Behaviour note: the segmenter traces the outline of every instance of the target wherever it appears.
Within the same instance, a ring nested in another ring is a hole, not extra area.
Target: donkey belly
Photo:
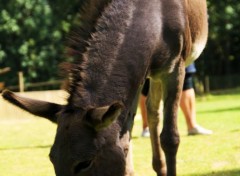
[[[167,72],[171,72],[175,65],[177,60],[179,60],[183,47],[185,27],[186,21],[185,17],[186,18],[182,1],[172,1],[162,0],[161,3],[161,9],[160,32],[158,44],[156,49],[152,56],[151,64],[150,67],[151,73],[156,72],[162,74],[160,73]]]
[[[151,58],[158,44],[161,29],[160,28],[161,24],[160,19],[160,4],[159,0],[151,0],[153,1],[145,0],[139,0],[132,3],[134,9],[133,12],[130,24],[125,32],[124,37],[122,44],[118,52],[118,57],[117,59],[120,64],[116,64],[121,67],[121,71],[126,74],[128,79],[128,84],[132,87],[126,86],[129,90],[133,90],[133,92],[129,92],[129,96],[133,95],[137,90],[139,86],[144,80],[151,61]]]
[[[189,65],[190,64],[198,58],[202,52],[205,47],[206,44],[206,40],[200,40],[198,41],[194,43],[193,42],[192,49],[190,54],[186,59],[186,65]]]
[[[197,59],[202,52],[205,46],[207,41],[208,31],[208,22],[207,9],[207,5],[206,1],[198,0],[194,0],[196,1],[188,1],[188,15],[190,34],[191,32],[192,48],[191,52],[189,55],[186,59],[186,65],[187,65]]]

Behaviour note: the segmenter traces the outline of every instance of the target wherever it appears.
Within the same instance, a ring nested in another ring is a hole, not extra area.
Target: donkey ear
[[[57,123],[57,115],[56,115],[63,107],[63,105],[60,105],[53,103],[37,100],[26,98],[19,96],[10,91],[6,90],[2,93],[3,98],[13,104],[30,113],[47,119],[55,123]]]
[[[120,114],[122,110],[123,106],[123,105],[119,103],[115,103],[110,106],[106,106],[97,108],[91,109],[87,112],[87,120],[97,131],[102,129],[110,125]]]

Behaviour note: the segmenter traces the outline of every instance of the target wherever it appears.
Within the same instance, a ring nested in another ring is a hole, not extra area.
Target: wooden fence
[[[238,87],[240,87],[240,75],[238,74],[233,74],[231,75],[214,76],[209,77],[209,89],[212,90],[221,90],[230,89]]]
[[[195,84],[195,87],[197,91],[197,93],[201,94],[204,93],[209,93],[217,91],[222,91],[230,89],[232,89],[240,87],[240,75],[238,74],[231,74],[231,75],[213,76],[205,76],[205,77],[200,79],[197,77],[196,76],[194,80]]]
[[[32,83],[25,83],[24,81],[24,77],[23,72],[18,72],[18,85],[9,86],[5,87],[5,83],[4,82],[0,82],[0,90],[3,90],[5,88],[9,89],[9,90],[21,92],[36,90],[58,90],[65,85],[63,85],[63,80],[55,80],[42,82]]]
[[[195,84],[196,91],[198,94],[209,93],[213,91],[223,90],[230,89],[238,87],[240,87],[240,75],[238,74],[233,75],[232,73],[232,75],[214,76],[204,76],[206,77],[200,79],[196,76],[194,80]],[[57,90],[64,86],[63,84],[63,80],[56,80],[44,82],[32,83],[24,83],[24,75],[20,72],[18,73],[19,81],[19,85],[12,86],[8,86],[7,89],[20,92],[36,90]],[[0,81],[0,90],[4,88],[4,83]]]

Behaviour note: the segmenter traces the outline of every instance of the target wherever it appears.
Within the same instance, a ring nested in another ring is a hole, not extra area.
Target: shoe
[[[188,135],[211,135],[213,132],[210,130],[204,128],[198,125],[192,129],[188,131]]]
[[[150,137],[150,134],[148,126],[147,128],[143,129],[141,136],[144,137]]]

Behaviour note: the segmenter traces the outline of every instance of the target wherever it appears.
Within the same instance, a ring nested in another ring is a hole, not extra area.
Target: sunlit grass
[[[50,122],[43,119],[35,118],[31,117],[27,118],[25,117],[22,119],[13,119],[7,120],[5,119],[0,121],[0,158],[0,175],[7,176],[50,176],[54,175],[54,171],[48,158],[48,154],[54,138],[56,126]]]
[[[197,116],[199,124],[214,131],[214,134],[210,136],[192,136],[190,137],[186,135],[186,127],[184,119],[181,112],[179,112],[179,129],[181,137],[181,142],[178,153],[177,167],[178,169],[178,175],[183,176],[240,176],[240,90],[234,94],[220,95],[213,95],[197,99]],[[56,129],[56,126],[49,121],[35,117],[30,117],[26,114],[23,118],[19,118],[17,113],[15,118],[7,119],[7,117],[0,117],[0,175],[7,176],[54,176],[53,168],[48,158],[48,153],[53,142]],[[133,142],[135,171],[137,176],[155,176],[151,166],[151,150],[149,138],[141,138],[141,120],[136,118],[133,134]]]
[[[186,126],[183,115],[179,111],[179,129],[181,137],[181,142],[178,153],[177,167],[178,171],[178,175],[183,176],[240,176],[240,94],[239,90],[235,94],[219,95],[214,95],[197,98],[197,120],[199,124],[214,131],[214,134],[210,136],[187,136]],[[135,169],[138,176],[153,176],[157,175],[151,170],[151,153],[149,139],[141,138],[139,137],[141,132],[141,121],[137,120],[133,131],[134,143]]]

